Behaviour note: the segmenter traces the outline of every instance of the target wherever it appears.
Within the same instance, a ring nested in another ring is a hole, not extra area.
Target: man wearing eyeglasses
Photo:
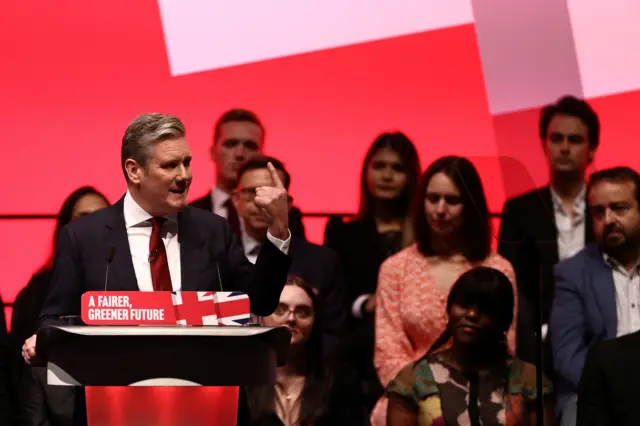
[[[324,349],[329,356],[337,355],[340,349],[341,333],[344,328],[347,316],[343,292],[343,277],[337,253],[329,248],[310,243],[297,235],[292,235],[289,254],[293,261],[288,274],[298,275],[305,279],[317,292],[324,311],[322,328],[323,332]],[[238,172],[238,184],[232,196],[234,204],[240,216],[241,240],[245,255],[250,262],[255,262],[261,247],[266,238],[269,220],[264,211],[256,207],[254,201],[257,189],[270,179],[267,163],[271,162],[285,187],[289,189],[291,178],[281,161],[270,157],[256,157],[245,164]],[[288,194],[289,207],[292,203],[292,196]]]

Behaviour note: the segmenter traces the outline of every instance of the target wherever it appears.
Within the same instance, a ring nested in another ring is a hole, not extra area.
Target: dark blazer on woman
[[[377,286],[379,268],[388,255],[381,241],[374,218],[368,216],[348,222],[343,222],[341,218],[333,218],[328,222],[325,232],[325,245],[335,250],[338,254],[342,263],[345,280],[345,294],[348,308],[351,313],[353,304],[358,297],[364,294],[374,294]],[[364,313],[360,319],[349,314],[348,329],[348,345],[346,349],[348,362],[358,369],[364,383],[365,400],[367,407],[371,410],[383,392],[383,388],[379,381],[373,362],[374,350],[374,314]]]

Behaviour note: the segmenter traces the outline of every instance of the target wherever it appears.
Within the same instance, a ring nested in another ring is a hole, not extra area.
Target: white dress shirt
[[[618,337],[635,332],[640,330],[640,264],[637,264],[629,271],[613,258],[604,253],[604,258],[607,264],[611,265],[616,297],[617,331],[616,337]]]
[[[251,263],[255,264],[262,245],[263,244],[246,233],[243,219],[240,217],[240,226],[242,243],[245,256]],[[291,234],[289,231],[289,237],[285,242],[274,237],[267,231],[266,238],[281,251],[288,255],[290,246]]]
[[[152,229],[151,222],[152,216],[141,208],[127,191],[124,200],[124,217],[134,270],[140,291],[153,291],[153,286],[149,258],[149,245]],[[173,291],[181,291],[181,272],[180,245],[178,239],[178,232],[177,213],[168,216],[161,229],[161,237],[166,249],[168,265],[172,284]],[[291,237],[290,231],[287,240],[280,240],[267,233],[267,237],[283,254],[288,254]],[[255,258],[252,263],[257,259],[257,252]]]
[[[241,224],[242,236],[242,241],[244,252],[246,257],[251,263],[255,264],[261,247],[261,243],[257,240],[247,234],[244,230],[244,226]]]
[[[559,260],[561,261],[573,256],[585,247],[585,221],[586,199],[586,187],[585,185],[573,202],[573,217],[567,210],[558,194],[550,187],[557,230],[557,239]]]
[[[551,195],[557,232],[558,259],[561,261],[573,256],[583,249],[585,245],[585,225],[586,203],[586,184],[574,200],[573,207],[573,216],[567,211],[561,198],[550,185]],[[544,341],[548,333],[548,324],[542,324],[542,337]]]
[[[149,245],[152,229],[151,221],[152,216],[141,208],[127,191],[124,200],[124,217],[134,270],[138,285],[140,291],[153,291],[153,286],[149,258]],[[161,237],[166,249],[167,258],[172,285],[174,291],[181,291],[181,273],[180,248],[177,236],[178,229],[177,214],[169,215],[161,229]]]
[[[212,204],[214,213],[225,218],[228,218],[228,210],[225,204],[232,195],[228,193],[216,186],[214,186],[211,192]]]

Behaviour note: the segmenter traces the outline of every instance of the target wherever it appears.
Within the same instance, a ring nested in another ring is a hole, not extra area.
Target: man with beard
[[[587,190],[589,207],[597,243],[588,245],[575,256],[558,264],[555,269],[556,290],[550,318],[550,337],[556,375],[556,387],[558,395],[558,407],[562,425],[576,425],[576,414],[577,392],[588,350],[600,341],[614,338],[640,330],[640,266],[639,262],[640,244],[640,174],[625,166],[598,171],[591,176]]]

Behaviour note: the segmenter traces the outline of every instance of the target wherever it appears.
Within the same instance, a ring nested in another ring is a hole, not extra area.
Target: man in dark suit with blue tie
[[[54,270],[49,294],[41,313],[41,325],[58,323],[61,316],[80,315],[80,296],[87,291],[113,290],[170,291],[240,291],[248,294],[251,301],[251,311],[258,315],[269,315],[275,310],[291,264],[288,254],[291,234],[288,229],[287,193],[274,168],[270,165],[271,184],[256,188],[255,205],[264,211],[269,219],[269,232],[255,264],[248,261],[227,220],[204,210],[187,206],[187,195],[192,180],[190,151],[184,126],[178,118],[161,114],[144,114],[134,119],[125,132],[122,143],[121,162],[128,189],[125,195],[113,206],[75,221],[61,229],[54,262]],[[35,335],[24,344],[23,355],[28,363],[35,354]]]
[[[551,346],[556,372],[557,407],[561,426],[576,425],[577,394],[588,350],[599,342],[640,331],[640,174],[625,166],[597,171],[591,176],[587,190],[588,203],[598,244],[590,244],[573,257],[558,264],[555,269],[556,294],[553,301],[549,327]]]

